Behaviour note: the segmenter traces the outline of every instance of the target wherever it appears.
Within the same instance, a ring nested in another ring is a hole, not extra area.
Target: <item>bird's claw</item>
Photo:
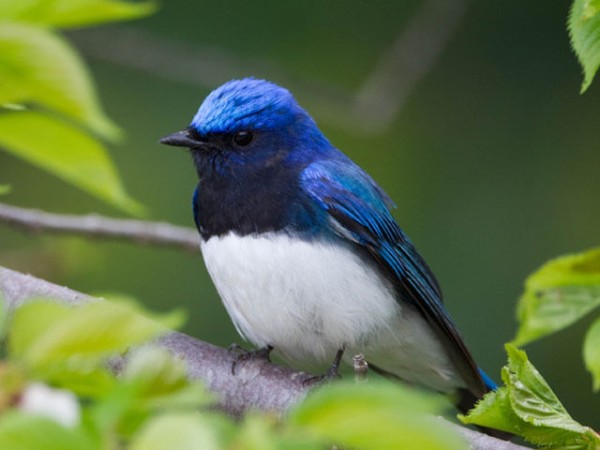
[[[344,351],[344,349],[337,350],[337,352],[333,362],[325,374],[319,375],[311,376],[302,381],[305,386],[314,385],[332,381],[336,379],[340,379],[339,368]]]
[[[231,371],[232,375],[235,375],[236,366],[238,363],[255,359],[266,360],[270,362],[270,354],[274,347],[268,345],[264,347],[252,350],[247,350],[235,343],[230,346],[228,350],[233,360],[231,367]]]

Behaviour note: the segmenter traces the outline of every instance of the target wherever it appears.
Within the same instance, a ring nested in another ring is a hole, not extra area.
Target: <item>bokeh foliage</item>
[[[0,147],[116,207],[130,213],[141,213],[141,206],[125,192],[122,183],[102,141],[117,142],[121,136],[121,131],[103,112],[87,69],[76,51],[54,30],[59,27],[74,27],[142,17],[154,11],[153,3],[131,3],[109,0],[84,0],[80,1],[60,0],[4,0],[0,6]]]
[[[600,249],[594,249],[583,253],[560,257],[547,263],[526,280],[524,293],[518,302],[518,318],[520,323],[517,335],[513,341],[514,345],[523,345],[559,331],[600,308]],[[598,390],[600,386],[600,343],[599,327],[600,318],[596,317],[595,321],[586,335],[583,354],[586,366],[592,374],[594,389]]]
[[[584,80],[581,87],[581,92],[585,92],[589,87],[600,65],[600,0],[574,0],[571,10],[568,23],[572,45],[578,57],[583,69],[584,76]]]
[[[418,448],[426,450],[467,450],[467,446],[459,435],[434,416],[447,410],[448,405],[441,397],[389,383],[354,384],[340,383],[319,389],[294,408],[285,419],[269,414],[251,413],[237,423],[210,407],[217,400],[197,382],[188,380],[183,362],[167,351],[150,345],[139,348],[140,344],[165,333],[173,325],[172,314],[164,317],[153,315],[151,320],[137,305],[96,300],[73,308],[40,298],[21,306],[8,321],[3,317],[2,353],[8,356],[0,364],[0,447],[23,450],[71,449],[84,450],[117,449],[148,450],[187,449],[218,450],[291,449],[318,450],[335,443],[349,447],[377,450],[393,448]],[[21,409],[19,398],[33,381],[77,393],[79,416],[75,423],[65,424],[52,416]],[[118,377],[109,371],[109,360],[131,350],[126,367]]]

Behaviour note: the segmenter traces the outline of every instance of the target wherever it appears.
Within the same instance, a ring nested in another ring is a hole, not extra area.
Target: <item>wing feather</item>
[[[328,213],[332,230],[341,237],[354,243],[367,251],[377,265],[393,283],[398,294],[397,300],[409,302],[419,311],[440,337],[457,369],[472,392],[477,395],[482,395],[485,390],[479,371],[454,324],[444,307],[442,301],[442,292],[433,274],[414,246],[395,221],[389,209],[394,205],[389,198],[365,172],[349,160],[327,160],[316,162],[308,166],[301,175],[301,187],[312,200]]]

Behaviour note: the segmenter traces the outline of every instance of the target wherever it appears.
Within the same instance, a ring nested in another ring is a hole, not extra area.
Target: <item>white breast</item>
[[[309,367],[332,361],[336,351],[344,346],[347,350],[345,357],[361,352],[374,364],[410,381],[426,384],[438,390],[449,390],[461,385],[441,346],[421,316],[410,308],[402,308],[395,299],[389,282],[347,248],[330,242],[299,240],[286,235],[273,233],[242,237],[231,233],[222,237],[213,237],[200,244],[207,269],[238,331],[248,340],[260,347],[271,345],[295,366]]]

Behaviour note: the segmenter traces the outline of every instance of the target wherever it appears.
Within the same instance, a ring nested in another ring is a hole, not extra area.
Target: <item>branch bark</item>
[[[199,235],[195,229],[177,226],[167,223],[125,219],[115,219],[94,214],[86,215],[73,215],[48,213],[40,210],[23,208],[0,203],[0,221],[20,230],[28,232],[46,232],[81,235],[89,237],[105,237],[129,241],[134,243],[146,245],[168,246],[195,253],[199,251]]]
[[[239,416],[249,408],[267,411],[284,412],[303,399],[312,387],[304,382],[313,375],[275,365],[265,360],[250,359],[237,363],[235,374],[232,373],[233,355],[227,350],[174,331],[160,339],[158,344],[182,358],[187,364],[189,377],[193,379],[201,379],[209,389],[218,394],[221,408],[234,416]],[[92,300],[89,296],[45,281],[37,278],[0,267],[0,297],[4,298],[7,310],[12,312],[31,298],[46,297],[62,303],[73,305]],[[461,426],[455,426],[468,442],[472,450],[521,450],[525,447],[497,439]]]

